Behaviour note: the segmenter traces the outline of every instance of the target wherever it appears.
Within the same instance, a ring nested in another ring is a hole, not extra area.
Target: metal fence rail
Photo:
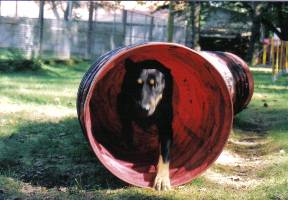
[[[36,18],[14,17],[0,17],[0,48],[7,48],[19,50],[27,57],[33,57],[38,56],[40,52],[42,57],[46,58],[69,59],[70,57],[87,58],[92,58],[110,50],[114,49],[120,46],[149,41],[167,41],[166,31],[167,33],[167,20],[149,15],[121,9],[106,10],[107,17],[100,19],[96,16],[92,25],[92,29],[88,29],[89,25],[88,21],[73,20],[67,21],[63,19],[44,19],[43,28],[40,28],[40,20]],[[185,44],[185,25],[174,26],[174,42]],[[43,34],[43,40],[40,40],[40,34],[41,30]],[[43,51],[39,52],[39,46],[41,46]]]

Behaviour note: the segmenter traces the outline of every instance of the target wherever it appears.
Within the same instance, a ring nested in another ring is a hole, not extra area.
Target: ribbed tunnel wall
[[[170,177],[172,186],[180,185],[190,181],[209,167],[219,156],[229,136],[233,119],[233,105],[236,113],[240,111],[250,102],[253,91],[253,79],[246,64],[238,57],[230,53],[212,52],[197,52],[180,45],[168,43],[147,43],[138,45],[125,47],[109,52],[98,59],[91,67],[84,76],[78,91],[77,108],[80,124],[94,152],[103,165],[117,177],[131,184],[142,187],[148,187],[152,186],[156,171],[156,165],[159,153],[157,128],[153,127],[145,131],[133,124],[136,150],[131,152],[125,145],[125,134],[121,133],[121,125],[116,107],[117,103],[117,97],[120,92],[123,79],[125,73],[124,60],[130,57],[134,62],[155,59],[170,69],[173,79],[173,138],[174,142],[171,151]]]

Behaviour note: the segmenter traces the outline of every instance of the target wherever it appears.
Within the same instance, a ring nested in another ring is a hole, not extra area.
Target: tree
[[[64,13],[64,19],[65,21],[69,21],[71,19],[73,6],[73,1],[69,0],[67,0],[67,4],[66,9]]]
[[[92,41],[93,25],[93,15],[96,4],[92,1],[90,1],[89,4],[89,16],[88,23],[87,40],[87,52],[86,56],[88,59],[91,55],[92,51]]]
[[[47,2],[49,4],[51,4],[51,8],[56,18],[56,19],[60,19],[60,17],[58,11],[58,7],[60,2],[54,1],[56,0],[52,0]]]
[[[246,58],[249,63],[252,63],[255,52],[255,45],[259,40],[260,36],[261,14],[261,9],[263,6],[263,4],[259,2],[252,2],[251,5],[250,10],[250,14],[252,19],[251,34],[249,45]]]
[[[16,0],[15,3],[15,17],[18,17],[18,0]]]
[[[169,14],[167,28],[167,40],[168,42],[172,42],[173,40],[174,24],[174,2],[171,0],[169,3]]]
[[[43,56],[42,55],[42,51],[43,35],[44,19],[44,7],[45,3],[44,1],[40,1],[39,14],[39,24],[40,24],[39,28],[40,26],[39,30],[40,34],[39,41],[39,57]]]
[[[266,13],[268,8],[268,3],[266,2],[222,2],[217,4],[220,6],[224,8],[240,14],[244,14],[242,15],[247,16],[251,19],[251,25],[250,29],[251,35],[249,39],[247,52],[246,59],[249,63],[251,63],[257,51],[256,51],[259,46],[260,39],[260,35],[261,19],[263,15],[263,13]],[[240,19],[233,19],[236,21],[242,20]]]
[[[277,34],[277,35],[281,40],[288,41],[288,24],[287,26],[288,18],[288,3],[286,2],[270,2],[268,5],[268,12],[261,13],[261,22],[271,31]]]
[[[88,2],[82,3],[81,2],[81,1],[76,0],[72,1],[70,0],[62,1],[50,0],[45,2],[47,3],[45,4],[49,5],[51,10],[53,11],[55,18],[59,20],[61,18],[60,15],[60,14],[64,14],[64,20],[66,21],[70,21],[73,17],[73,19],[77,18],[77,16],[73,16],[72,13],[73,9],[76,8],[82,7],[82,5],[86,5],[87,3]],[[64,9],[65,4],[66,4],[66,8]]]
[[[200,44],[200,22],[201,18],[200,14],[201,6],[200,2],[190,1],[189,3],[188,1],[189,11],[189,19],[188,19],[190,26],[191,30],[190,31],[190,39],[191,43],[187,45],[190,45],[188,46],[194,49],[199,50],[201,49]]]
[[[276,34],[281,40],[288,41],[288,28],[287,24],[288,18],[288,2],[236,2],[230,2],[223,5],[227,6],[231,5],[235,8],[242,9],[249,15],[252,20],[251,33],[247,55],[247,61],[252,63],[252,59],[256,53],[256,49],[255,45],[260,42],[260,30],[261,24],[266,28],[265,32],[269,31]]]

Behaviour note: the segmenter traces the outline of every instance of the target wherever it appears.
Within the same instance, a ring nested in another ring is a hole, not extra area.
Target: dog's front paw
[[[169,175],[157,175],[154,181],[154,183],[153,188],[154,188],[158,191],[166,191],[171,189],[170,180]]]

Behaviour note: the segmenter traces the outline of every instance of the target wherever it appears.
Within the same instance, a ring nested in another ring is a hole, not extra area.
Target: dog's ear
[[[125,61],[125,67],[126,71],[128,71],[134,69],[136,68],[134,67],[136,67],[134,62],[132,62],[134,61],[129,58],[128,57]]]

